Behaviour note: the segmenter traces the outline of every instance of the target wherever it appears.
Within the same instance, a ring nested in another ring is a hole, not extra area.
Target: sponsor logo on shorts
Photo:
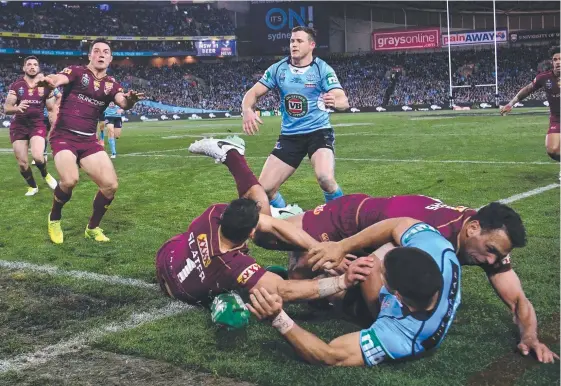
[[[280,142],[278,141],[277,141],[274,147],[274,149],[279,150],[283,149],[282,148],[282,146]]]
[[[314,212],[313,210],[314,215],[318,215],[323,211],[325,206],[327,205],[325,204],[324,204],[317,206],[314,210]]]
[[[209,264],[210,266],[211,261],[208,246],[207,234],[201,234],[197,236],[197,243],[199,251],[201,255],[202,260],[204,267],[208,267]]]
[[[246,268],[238,277],[237,282],[242,285],[246,284],[253,275],[261,268],[259,264],[255,263]]]
[[[327,242],[330,241],[329,237],[327,233],[322,233],[321,235],[321,239],[323,242]]]
[[[374,331],[370,329],[371,330],[363,330],[361,333],[361,338],[360,342],[361,348],[367,361],[369,365],[376,365],[382,362],[385,358],[386,354]]]
[[[78,99],[79,99],[88,103],[92,104],[96,106],[105,106],[105,102],[94,99],[82,94],[78,94]]]

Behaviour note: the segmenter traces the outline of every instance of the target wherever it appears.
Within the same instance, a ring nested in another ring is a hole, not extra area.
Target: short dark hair
[[[553,57],[555,54],[560,53],[561,53],[561,47],[559,46],[554,46],[550,48],[549,53],[549,57]]]
[[[512,244],[513,248],[521,247],[525,246],[527,242],[526,237],[526,231],[521,218],[513,209],[504,204],[497,202],[493,202],[481,208],[480,208],[476,214],[469,220],[477,220],[479,223],[483,233],[499,229],[505,230]]]
[[[430,304],[434,296],[443,287],[443,282],[442,275],[438,266],[431,256],[426,252],[420,249],[413,247],[398,247],[387,253],[384,259],[385,278],[388,290],[399,292],[406,304],[419,310],[426,310]]]
[[[90,55],[92,51],[95,44],[99,43],[103,43],[109,46],[110,51],[112,54],[112,49],[110,41],[106,40],[108,39],[101,38],[97,38],[91,43],[89,51]]]
[[[257,202],[246,198],[241,198],[234,200],[229,204],[224,212],[220,221],[221,231],[224,237],[235,243],[241,243],[248,239],[253,229],[257,226],[259,219],[260,208]]]
[[[38,57],[37,57],[33,55],[32,55],[30,56],[25,57],[23,62],[24,66],[26,65],[27,61],[32,60],[36,60],[38,63],[39,61]]]
[[[301,26],[295,26],[291,31],[291,33],[299,32],[302,31],[308,34],[309,38],[309,40],[316,41],[316,37],[317,35],[315,29],[311,27]]]

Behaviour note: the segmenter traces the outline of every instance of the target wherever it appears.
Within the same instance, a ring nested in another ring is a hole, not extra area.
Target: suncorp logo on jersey
[[[449,40],[451,46],[469,45],[480,44],[494,44],[495,39],[495,35],[494,31],[472,31],[468,32],[456,32],[450,33],[450,37],[448,40],[448,34],[443,32],[442,37],[443,46],[447,46]],[[507,38],[507,29],[496,30],[496,37],[497,43],[506,43],[508,39]]]
[[[372,37],[372,45],[374,51],[401,50],[431,48],[436,48],[440,46],[440,28],[432,28],[430,29],[398,30],[373,32]]]

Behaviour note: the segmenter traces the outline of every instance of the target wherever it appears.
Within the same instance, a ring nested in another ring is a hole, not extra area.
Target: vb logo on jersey
[[[293,117],[298,118],[302,117],[306,115],[308,111],[308,103],[307,99],[303,96],[296,94],[289,94],[284,97],[285,105],[285,109],[288,114]]]

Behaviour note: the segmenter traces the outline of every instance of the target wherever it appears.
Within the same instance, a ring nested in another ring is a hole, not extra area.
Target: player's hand
[[[500,113],[501,115],[505,115],[511,112],[513,108],[513,106],[509,103],[506,105],[501,107],[500,109]]]
[[[334,98],[336,97],[331,94],[327,93],[325,93],[322,98],[324,103],[326,107],[331,108],[335,108],[336,99]]]
[[[125,98],[134,104],[140,100],[144,99],[145,95],[144,93],[140,93],[133,90],[129,90],[126,94],[125,92]]]
[[[359,282],[367,280],[366,279],[372,271],[373,268],[375,267],[374,258],[370,256],[364,256],[353,261],[349,266],[347,271],[345,275],[345,283],[347,288],[353,286]]]
[[[324,242],[318,244],[309,250],[308,255],[308,265],[311,266],[313,271],[323,268],[326,269],[332,269],[338,266],[343,260],[345,256],[345,252],[339,243],[335,242]]]
[[[532,351],[534,351],[536,355],[538,361],[544,363],[554,363],[555,359],[559,360],[559,356],[550,350],[546,345],[542,343],[537,339],[529,339],[525,340],[523,339],[517,346],[522,355],[526,356]]]
[[[266,319],[274,319],[282,310],[283,302],[281,297],[277,294],[269,294],[265,288],[262,287],[258,289],[252,289],[250,292],[250,298],[251,304],[245,304],[248,308],[259,320]]]
[[[24,113],[27,109],[29,106],[29,102],[26,101],[21,101],[17,107],[17,112],[20,113]]]
[[[332,276],[337,276],[342,275],[346,273],[351,263],[357,259],[357,256],[351,254],[347,254],[340,264],[336,267],[332,269],[324,269],[324,272]]]
[[[244,132],[248,135],[253,135],[259,132],[259,124],[263,124],[263,122],[257,114],[251,109],[243,111],[243,128]]]

